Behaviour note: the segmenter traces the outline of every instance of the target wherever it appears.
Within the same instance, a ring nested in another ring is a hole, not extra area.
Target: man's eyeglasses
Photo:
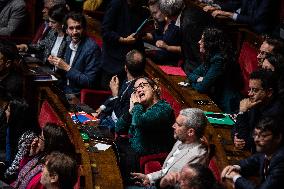
[[[259,140],[263,140],[262,141],[266,139],[268,137],[274,134],[270,133],[268,133],[266,134],[262,132],[258,133],[254,132],[252,135],[252,136],[254,139],[259,138]]]
[[[135,93],[137,91],[140,86],[142,90],[143,88],[144,90],[144,87],[149,85],[149,83],[142,83],[144,82],[140,83],[137,87],[134,86],[133,88]]]
[[[248,93],[254,93],[255,94],[264,89],[256,88],[249,88]]]

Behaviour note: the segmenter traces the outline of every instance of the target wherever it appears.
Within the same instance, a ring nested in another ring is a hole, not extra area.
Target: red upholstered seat
[[[147,174],[152,173],[158,171],[162,169],[162,164],[158,161],[150,161],[146,163],[144,167],[144,174]]]
[[[45,100],[42,105],[41,108],[38,119],[40,127],[42,128],[46,125],[45,124],[49,122],[54,123],[61,125],[62,123],[62,122],[57,115],[51,106],[48,102],[49,101]]]
[[[80,100],[82,104],[85,104],[95,109],[96,109],[111,95],[111,91],[94,90],[92,89],[82,89],[81,92],[81,98]]]
[[[169,153],[159,153],[157,154],[153,154],[140,157],[140,171],[144,173],[144,174],[148,174],[156,171],[161,170],[163,162],[164,162],[168,154]]]
[[[165,87],[161,86],[161,99],[163,99],[167,101],[172,107],[174,111],[176,117],[177,117],[181,109],[181,105],[170,93]]]
[[[241,74],[243,78],[244,83],[244,87],[242,90],[242,94],[247,95],[248,87],[249,76],[251,72],[255,71],[258,67],[257,56],[257,50],[248,42],[243,42],[238,60],[241,70],[242,73]]]
[[[213,172],[213,174],[218,182],[221,182],[221,177],[220,173],[216,164],[216,160],[215,157],[213,157],[210,159],[209,166],[208,165],[209,169]]]
[[[103,42],[102,38],[99,37],[95,35],[88,34],[89,37],[95,41],[100,48],[102,48]]]

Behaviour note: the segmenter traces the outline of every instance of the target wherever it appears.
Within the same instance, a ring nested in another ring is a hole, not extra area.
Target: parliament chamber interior
[[[199,189],[210,188],[263,189],[284,187],[284,127],[283,122],[284,104],[284,0],[256,0],[246,1],[236,0],[57,0],[2,0],[0,7],[0,188],[25,188],[30,189],[47,188],[117,189],[160,188]]]

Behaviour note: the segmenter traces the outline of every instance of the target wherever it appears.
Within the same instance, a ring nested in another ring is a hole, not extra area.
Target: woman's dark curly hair
[[[207,64],[211,63],[210,62],[210,60],[214,55],[219,54],[223,57],[224,57],[225,61],[226,62],[233,57],[232,46],[230,42],[225,35],[223,31],[216,28],[208,28],[203,31],[204,50],[205,48],[204,61]]]
[[[217,54],[219,54],[224,60],[224,68],[225,72],[223,73],[227,76],[224,78],[226,78],[230,79],[230,83],[233,85],[236,90],[240,90],[243,86],[242,78],[240,74],[241,72],[240,68],[236,61],[236,52],[233,50],[231,42],[222,30],[215,28],[208,28],[204,30],[203,35],[204,48],[205,52],[203,56],[204,65],[205,64],[209,65],[211,62],[210,60]]]

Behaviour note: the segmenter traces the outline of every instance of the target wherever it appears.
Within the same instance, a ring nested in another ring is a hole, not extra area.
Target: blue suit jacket
[[[264,154],[260,153],[254,155],[248,158],[241,161],[240,164],[241,170],[241,174],[243,177],[238,178],[235,183],[235,188],[238,189],[254,189],[256,188],[261,189],[265,189],[284,188],[284,147],[281,147],[281,148],[277,150],[270,161],[269,167],[266,179],[264,179],[263,171],[264,167]],[[255,176],[258,172],[261,178],[261,184],[258,186],[256,186],[250,181],[245,178],[247,176]]]
[[[279,16],[280,10],[280,0],[232,0],[227,3],[223,4],[220,5],[223,11],[224,10],[233,12],[235,11],[239,8],[241,8],[241,12],[240,13],[237,17],[237,22],[247,24],[253,28],[256,32],[262,33],[266,32],[270,33],[279,25],[280,21],[280,14]]]
[[[64,89],[65,93],[76,93],[80,92],[80,89],[85,88],[92,88],[94,87],[96,78],[97,78],[101,63],[101,51],[98,45],[91,39],[87,37],[86,37],[81,40],[72,64],[71,68],[66,74]],[[69,64],[72,52],[72,51],[69,46],[70,42],[68,42],[68,43],[65,55],[65,61]],[[69,79],[69,86],[66,85],[66,79]]]

